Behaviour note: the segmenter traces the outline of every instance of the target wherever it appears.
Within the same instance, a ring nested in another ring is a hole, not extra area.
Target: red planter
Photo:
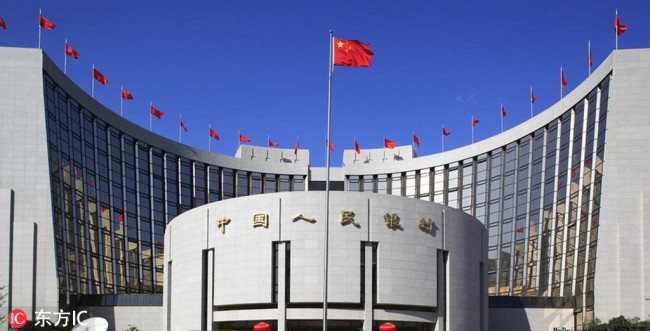
[[[397,329],[395,325],[391,323],[385,323],[381,325],[380,324],[379,331],[396,331]]]
[[[256,331],[271,331],[271,326],[268,324],[264,322],[260,322],[255,325],[253,330]]]

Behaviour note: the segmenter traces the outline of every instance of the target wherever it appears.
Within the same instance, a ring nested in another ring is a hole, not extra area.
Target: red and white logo
[[[27,321],[25,312],[19,309],[16,309],[12,310],[8,317],[9,324],[14,328],[19,328],[23,327],[26,323],[26,321]]]

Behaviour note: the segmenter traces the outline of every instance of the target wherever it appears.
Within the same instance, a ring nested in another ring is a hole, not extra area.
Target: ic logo
[[[10,313],[8,317],[9,323],[13,328],[19,328],[23,327],[26,323],[26,316],[25,312],[19,309],[15,309],[10,312]]]

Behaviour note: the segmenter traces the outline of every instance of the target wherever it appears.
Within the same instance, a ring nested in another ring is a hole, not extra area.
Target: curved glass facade
[[[182,212],[210,202],[253,194],[305,190],[305,176],[245,171],[207,163],[174,154],[144,142],[99,117],[72,98],[45,72],[44,88],[49,155],[59,288],[60,294],[94,294],[163,293],[163,235],[166,223]]]
[[[595,262],[610,75],[578,102],[558,117],[517,140],[472,157],[401,172],[347,175],[345,190],[398,195],[445,204],[476,216],[488,229],[488,291],[491,296],[575,297],[577,325],[593,318]],[[228,167],[182,156],[149,144],[100,117],[70,96],[48,73],[44,71],[44,89],[59,288],[60,294],[96,294],[161,293],[163,278],[163,234],[167,223],[178,214],[209,202],[255,194],[307,190],[306,175],[255,172]]]
[[[593,318],[595,264],[607,114],[609,76],[579,102],[551,122],[518,140],[474,157],[437,165],[422,169],[395,173],[346,176],[346,190],[398,195],[437,202],[459,209],[478,218],[488,228],[488,294],[494,296],[575,297],[577,325]]]

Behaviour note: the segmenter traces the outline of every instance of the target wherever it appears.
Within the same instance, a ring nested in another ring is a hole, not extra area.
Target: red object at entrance
[[[255,325],[253,330],[256,331],[271,331],[271,326],[268,324],[264,322],[260,322]]]
[[[397,329],[395,325],[391,323],[385,323],[381,325],[380,324],[379,331],[396,331]]]

